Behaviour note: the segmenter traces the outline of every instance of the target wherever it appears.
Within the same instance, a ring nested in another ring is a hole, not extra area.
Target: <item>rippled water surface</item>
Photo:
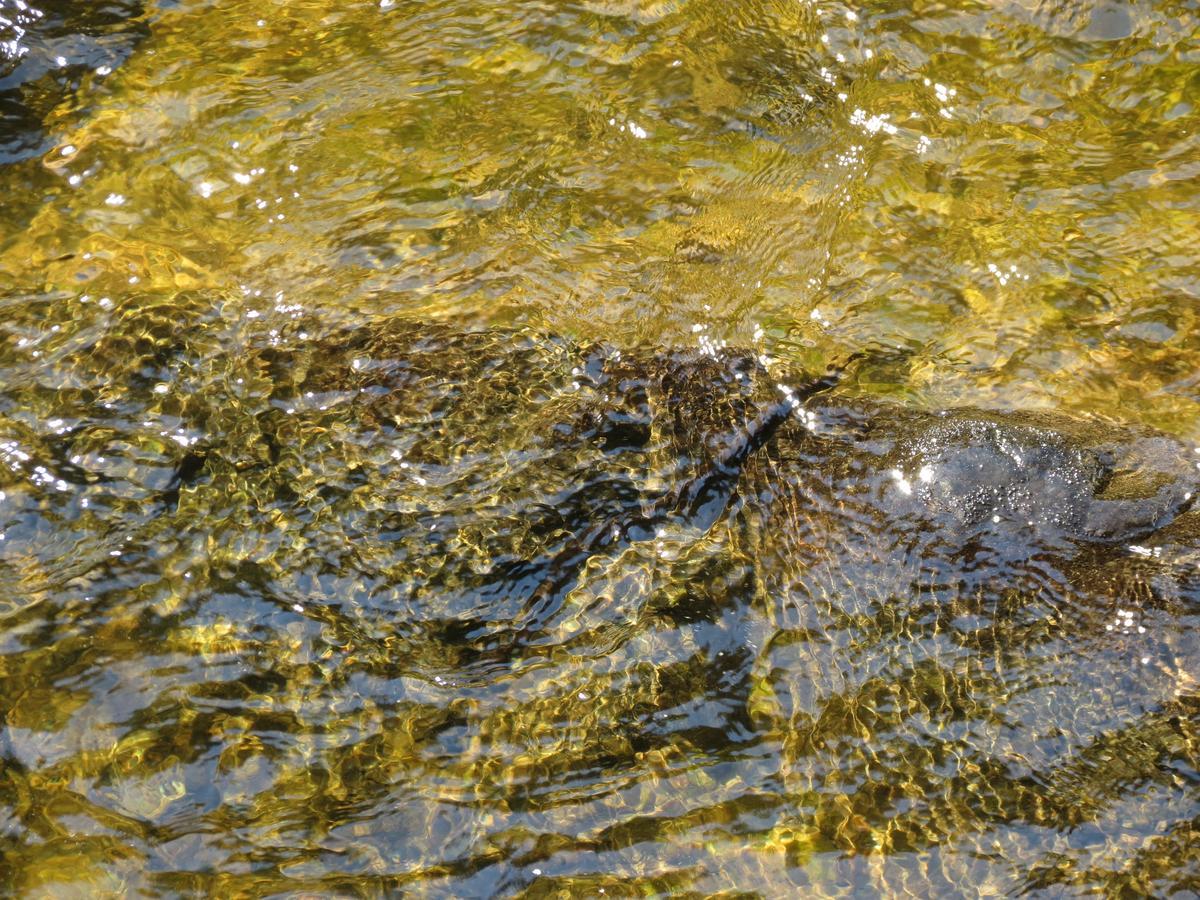
[[[0,0],[0,893],[28,896],[840,896],[1200,894],[1200,511],[1190,509],[1200,433],[1200,4],[1194,0],[906,2],[643,0],[261,0]],[[843,381],[755,443],[763,411],[833,363],[847,367]]]

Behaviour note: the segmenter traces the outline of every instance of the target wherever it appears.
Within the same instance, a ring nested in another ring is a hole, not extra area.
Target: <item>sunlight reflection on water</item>
[[[1186,1],[849,5],[831,0],[508,2],[0,2],[0,598],[0,876],[20,894],[656,895],[755,890],[765,896],[1197,891],[1197,531],[1176,444],[1125,425],[1198,441],[1196,9]],[[911,449],[930,409],[966,406],[1065,413],[1065,431],[1112,427],[1113,447],[1072,456],[1050,437],[983,448]],[[854,358],[838,397],[803,403],[730,484],[704,474],[770,404],[794,397],[811,372]],[[967,466],[1026,479],[1023,493],[960,478]],[[1133,503],[1121,487],[1156,472],[1169,487]],[[1155,450],[1124,468],[1111,461],[1133,446]],[[1094,491],[1127,507],[1086,506]]]

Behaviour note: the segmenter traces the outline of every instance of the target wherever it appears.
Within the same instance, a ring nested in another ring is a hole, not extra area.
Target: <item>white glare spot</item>
[[[251,176],[244,173],[234,173],[233,176],[234,180],[240,184],[247,185],[251,182]]]
[[[304,613],[304,608],[300,603],[296,603],[292,605],[292,609],[298,613]]]
[[[215,188],[210,182],[205,181],[197,185],[197,191],[204,199],[210,198]]]
[[[927,464],[920,469],[918,476],[921,482],[926,483],[930,483],[933,478],[933,467]]]
[[[946,103],[949,99],[954,97],[957,93],[956,89],[948,87],[940,83],[936,83],[933,85],[938,102]]]
[[[62,156],[68,156],[77,152],[77,148],[73,145],[68,144],[61,148],[60,152]]]
[[[126,198],[122,195],[117,193],[110,193],[105,200],[106,205],[117,207],[122,205],[126,202]]]
[[[111,73],[112,70],[110,66],[106,65],[101,65],[95,70],[98,75],[105,76]]]
[[[898,131],[897,127],[891,123],[889,114],[876,115],[868,117],[865,111],[860,108],[856,108],[851,115],[850,124],[860,127],[869,134],[874,135],[881,131],[889,135],[895,135]]]
[[[901,470],[897,469],[892,469],[890,473],[897,486],[901,493],[907,496],[911,495],[913,491],[912,486]]]
[[[631,121],[628,125],[629,132],[636,138],[640,139],[644,139],[648,137],[648,132],[637,124]]]

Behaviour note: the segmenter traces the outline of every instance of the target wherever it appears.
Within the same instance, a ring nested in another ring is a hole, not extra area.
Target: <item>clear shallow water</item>
[[[1026,591],[1014,614],[993,586],[972,606],[957,585],[908,582],[803,547],[869,547],[877,529],[812,512],[812,525],[735,504],[710,532],[669,534],[671,565],[635,546],[584,571],[565,611],[522,631],[545,572],[504,567],[553,558],[562,541],[675,481],[740,420],[740,409],[692,403],[683,429],[656,415],[649,444],[611,455],[567,427],[611,401],[569,390],[590,347],[742,345],[770,355],[775,377],[872,347],[892,354],[856,373],[852,390],[930,407],[1049,408],[1197,439],[1197,4],[581,3],[184,3],[23,9],[6,2],[0,289],[0,529],[3,878],[19,894],[410,892],[437,895],[869,892],[1197,890],[1196,594],[1177,563],[1105,592],[1089,581],[1063,609],[1036,588],[1076,584],[1016,562],[992,571]],[[398,319],[495,335],[432,343],[386,334]],[[361,391],[377,365],[398,400]],[[771,541],[782,522],[809,542]]]

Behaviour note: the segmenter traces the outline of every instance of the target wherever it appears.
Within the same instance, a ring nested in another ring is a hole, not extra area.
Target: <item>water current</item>
[[[1153,470],[1115,463],[1129,447],[1151,448],[1166,480],[1200,454],[1200,7],[1196,0],[345,0],[0,0],[0,894],[26,897],[1200,896],[1200,511],[1164,505],[1133,529],[1090,502]],[[756,415],[833,363],[847,367],[841,383],[722,475]],[[921,433],[986,435],[965,464]],[[993,494],[971,482],[1014,476],[1024,492]]]

